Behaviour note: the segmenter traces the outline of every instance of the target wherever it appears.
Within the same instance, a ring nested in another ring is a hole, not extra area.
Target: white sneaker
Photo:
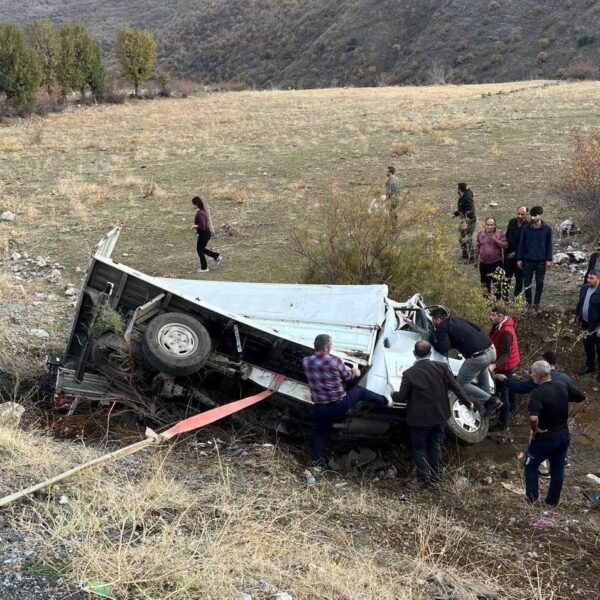
[[[222,259],[222,255],[218,254],[220,255],[215,259],[215,263],[217,267],[218,266],[222,263],[223,257]]]
[[[207,267],[206,269],[198,268],[197,271],[199,273],[205,273],[209,271],[209,270]]]

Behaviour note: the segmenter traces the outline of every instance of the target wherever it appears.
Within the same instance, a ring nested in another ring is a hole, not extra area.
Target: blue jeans
[[[511,406],[516,403],[516,393],[512,390],[503,382],[497,381],[497,394],[502,402],[503,404],[499,414],[498,425],[507,426],[509,419]],[[514,374],[515,370],[513,369],[501,373],[511,379]]]
[[[416,426],[409,426],[409,429],[413,459],[416,466],[417,476],[418,481],[424,483],[431,481],[440,483],[442,474],[441,455],[441,447],[444,431],[444,424],[422,427]]]
[[[534,275],[535,275],[535,295],[533,301],[534,306],[539,306],[544,286],[544,281],[546,270],[545,261],[523,261],[523,281],[525,289],[525,297],[527,305],[531,305],[532,301],[532,292],[531,288]]]
[[[460,368],[457,377],[457,381],[464,389],[467,394],[479,405],[488,401],[490,397],[491,393],[487,371],[487,366],[496,360],[496,352],[494,347],[490,346],[482,355],[472,358],[466,358]],[[479,388],[471,383],[474,378],[478,378]]]
[[[382,396],[357,385],[348,391],[345,397],[338,401],[324,404],[314,404],[312,413],[313,421],[312,452],[312,457],[315,462],[322,458],[327,438],[330,432],[334,420],[344,415],[355,405],[359,402],[367,402],[382,406],[387,406],[387,399]]]
[[[549,463],[550,483],[545,502],[549,505],[558,505],[564,480],[565,461],[570,443],[570,437],[569,430],[534,438],[528,447],[525,468],[526,498],[531,502],[537,501],[539,496],[538,481],[538,468],[541,462],[547,459]]]

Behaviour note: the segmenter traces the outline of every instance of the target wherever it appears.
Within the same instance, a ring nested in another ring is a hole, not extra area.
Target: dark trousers
[[[466,221],[461,223],[461,226],[459,230],[459,242],[461,249],[463,260],[472,261],[474,256],[473,241],[473,236],[475,229],[476,221],[470,222]]]
[[[509,286],[511,281],[514,275],[515,280],[514,297],[516,298],[522,292],[523,288],[523,270],[517,266],[517,261],[516,257],[514,258],[506,258],[504,262],[504,268],[506,276],[507,281],[506,282],[507,287]]]
[[[483,286],[485,286],[488,295],[491,294],[492,290],[496,299],[500,299],[502,294],[502,290],[504,279],[504,274],[502,268],[502,261],[489,264],[479,263],[480,279]]]
[[[202,269],[207,269],[207,263],[205,255],[209,256],[216,260],[219,256],[219,253],[206,249],[206,247],[211,237],[211,231],[208,229],[198,231],[197,242],[197,251],[200,261],[200,265]]]
[[[512,390],[504,382],[496,381],[497,390],[497,394],[502,402],[502,407],[500,410],[499,414],[498,425],[507,426],[509,419],[511,406],[516,405],[516,393]],[[507,371],[497,371],[511,379],[514,374],[515,370],[513,369]]]
[[[357,385],[348,391],[345,397],[338,401],[324,404],[314,404],[312,413],[313,421],[312,452],[312,457],[315,462],[322,458],[324,448],[334,420],[346,414],[353,406],[359,402],[367,402],[382,406],[387,406],[387,399],[383,396],[379,395]]]
[[[544,281],[546,270],[545,261],[523,261],[523,282],[525,289],[525,297],[527,305],[531,305],[532,301],[532,293],[531,288],[534,276],[535,276],[535,295],[533,301],[534,306],[539,306],[544,286]]]
[[[600,337],[595,334],[588,334],[583,339],[584,350],[586,355],[586,368],[594,370],[596,363],[596,357],[598,360],[598,368],[600,372]],[[588,330],[588,324],[583,321],[582,326],[586,333]]]
[[[444,424],[424,427],[414,426],[409,426],[412,454],[416,469],[418,481],[424,483],[431,481],[440,483],[442,474],[441,455],[441,448],[444,431]]]
[[[553,434],[548,434],[533,439],[528,447],[525,468],[526,498],[531,502],[537,501],[539,496],[538,479],[539,481],[538,466],[545,460],[549,461],[550,484],[545,502],[549,505],[558,505],[564,480],[565,461],[570,443],[570,437],[569,430]]]

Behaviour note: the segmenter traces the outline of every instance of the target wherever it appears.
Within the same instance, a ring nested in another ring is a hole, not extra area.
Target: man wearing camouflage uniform
[[[400,184],[399,180],[395,175],[395,169],[392,165],[387,168],[387,177],[384,198],[389,214],[395,217],[400,198]]]
[[[462,259],[467,262],[474,262],[473,238],[476,222],[476,218],[473,195],[472,191],[467,187],[466,183],[458,183],[458,204],[457,209],[453,215],[460,218],[459,235],[459,242],[462,252]]]

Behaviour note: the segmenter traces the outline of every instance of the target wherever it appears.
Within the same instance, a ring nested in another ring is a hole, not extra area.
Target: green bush
[[[356,38],[354,37],[349,39],[346,45],[346,51],[349,52],[356,50],[359,46],[361,42]]]
[[[327,284],[388,284],[391,298],[402,300],[420,292],[429,304],[440,303],[453,308],[469,318],[479,320],[484,318],[488,307],[472,274],[472,270],[457,263],[458,245],[451,232],[437,225],[437,210],[425,203],[406,204],[406,200],[401,200],[397,218],[393,218],[384,207],[373,214],[368,215],[369,199],[349,198],[338,191],[332,191],[325,201],[319,205],[313,215],[314,222],[297,228],[293,234],[294,250],[308,261],[305,282]]]
[[[593,44],[595,41],[595,36],[591,35],[583,34],[585,35],[580,36],[577,41],[577,46],[582,47]]]

